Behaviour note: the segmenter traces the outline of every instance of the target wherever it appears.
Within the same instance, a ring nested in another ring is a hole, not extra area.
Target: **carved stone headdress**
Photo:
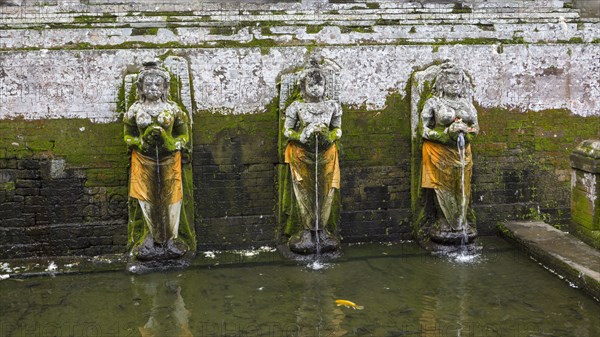
[[[304,90],[307,81],[312,81],[310,82],[326,85],[327,82],[325,73],[321,67],[319,61],[317,57],[313,56],[309,61],[307,67],[301,73],[298,80],[299,82],[300,90]]]
[[[338,100],[340,87],[338,85],[341,67],[330,59],[320,57],[318,54],[314,53],[310,57],[305,68],[297,72],[284,74],[281,78],[280,101],[280,109],[284,109],[288,99],[297,87],[304,91],[306,81],[309,77],[313,80],[323,81],[325,86],[324,99],[329,100]]]
[[[445,93],[445,87],[447,83],[447,79],[449,75],[458,75],[460,79],[460,85],[461,89],[458,97],[467,97],[470,91],[470,83],[467,77],[462,69],[452,63],[445,63],[440,66],[440,70],[436,77],[434,86],[434,90],[437,95],[443,97]]]
[[[141,70],[138,76],[136,82],[138,95],[143,101],[146,98],[143,92],[143,83],[145,78],[149,76],[160,76],[163,80],[163,93],[161,97],[162,100],[165,101],[169,99],[169,94],[170,76],[169,72],[164,69],[160,66],[160,61],[156,60],[149,61],[143,62],[143,70]]]

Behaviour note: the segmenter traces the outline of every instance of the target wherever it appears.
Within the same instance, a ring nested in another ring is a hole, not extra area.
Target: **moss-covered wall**
[[[277,162],[277,143],[278,127],[277,112],[270,104],[265,112],[249,115],[222,115],[203,111],[194,115],[194,144],[193,161],[196,207],[196,227],[199,249],[214,249],[259,247],[266,244],[272,244],[275,239],[275,208],[276,202],[275,179],[275,169]]]
[[[6,120],[0,121],[0,249],[3,257],[46,255],[91,255],[124,251],[126,239],[127,153],[122,138],[122,123],[97,124],[81,119],[35,121]],[[581,140],[600,137],[600,125],[596,117],[578,117],[567,111],[520,112],[503,109],[478,108],[481,134],[474,142],[473,200],[480,234],[493,234],[496,223],[505,219],[542,219],[558,226],[565,226],[570,218],[570,179],[569,154]],[[264,112],[251,115],[225,115],[202,111],[194,114],[193,153],[197,233],[199,249],[220,249],[258,246],[275,243],[277,235],[276,214],[277,199],[278,135],[277,102],[273,101]],[[397,240],[411,236],[410,150],[409,98],[392,92],[384,110],[375,111],[359,108],[344,107],[340,163],[342,172],[342,211],[341,234],[345,242]]]
[[[483,234],[493,232],[496,222],[508,219],[539,219],[565,229],[570,220],[570,189],[571,171],[568,156],[581,140],[600,137],[600,123],[597,117],[580,117],[563,110],[549,110],[537,112],[522,112],[503,109],[479,109],[480,135],[473,144],[474,169],[473,174],[473,198],[478,227]]]
[[[73,119],[69,120],[45,120],[41,121],[3,120],[0,124],[0,257],[7,257],[43,255],[92,255],[124,251],[126,238],[127,154],[122,142],[121,124],[95,124],[86,120]]]
[[[410,116],[410,108],[408,97],[403,97],[397,93],[393,93],[388,96],[385,109],[376,111],[357,108],[344,107],[343,123],[343,133],[340,160],[341,171],[342,219],[340,229],[344,242],[387,241],[410,237]]]
[[[124,249],[126,230],[127,154],[122,140],[120,123],[94,124],[84,120],[57,120],[35,121],[10,120],[1,122],[0,173],[0,194],[2,226],[0,230],[0,246],[5,256],[118,253]],[[498,109],[480,109],[479,116],[482,132],[474,143],[473,197],[480,232],[490,234],[496,222],[511,218],[540,218],[557,225],[565,225],[569,219],[569,188],[570,172],[568,155],[580,140],[600,136],[600,127],[595,119],[573,116],[568,111],[520,112]],[[277,141],[278,125],[276,112],[269,110],[261,114],[229,116],[201,112],[194,115],[194,172],[198,236],[201,249],[249,246],[272,243],[276,236],[275,213],[276,198],[275,169],[277,162]],[[344,116],[344,134],[341,153],[343,209],[341,231],[346,242],[398,239],[410,233],[410,141],[407,104],[397,93],[388,98],[388,107],[380,112],[346,108]]]

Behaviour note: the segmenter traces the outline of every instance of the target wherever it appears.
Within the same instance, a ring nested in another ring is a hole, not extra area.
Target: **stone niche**
[[[575,149],[570,158],[572,170],[571,189],[571,206],[574,232],[585,241],[597,248],[600,248],[600,147],[600,140],[585,140]]]

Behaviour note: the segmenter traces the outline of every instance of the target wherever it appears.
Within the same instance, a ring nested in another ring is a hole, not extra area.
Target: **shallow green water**
[[[216,259],[200,257],[195,266],[185,271],[137,276],[119,272],[0,281],[0,336],[229,336],[382,336],[591,336],[600,336],[600,305],[548,272],[500,239],[486,239],[484,252],[471,263],[459,263],[448,257],[431,256],[411,243],[391,245],[366,245],[345,247],[343,258],[323,270],[312,270],[301,264],[281,261],[276,253],[263,253],[256,257],[218,253]],[[365,307],[362,311],[335,306],[335,299],[347,299]]]

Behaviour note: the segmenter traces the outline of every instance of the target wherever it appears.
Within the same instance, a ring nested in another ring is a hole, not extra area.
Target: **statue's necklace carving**
[[[144,104],[143,107],[144,112],[153,117],[156,117],[161,113],[166,110],[165,103],[160,102],[162,103],[154,104]]]
[[[452,99],[445,97],[441,99],[446,105],[455,110],[463,107],[463,103],[461,99]]]

